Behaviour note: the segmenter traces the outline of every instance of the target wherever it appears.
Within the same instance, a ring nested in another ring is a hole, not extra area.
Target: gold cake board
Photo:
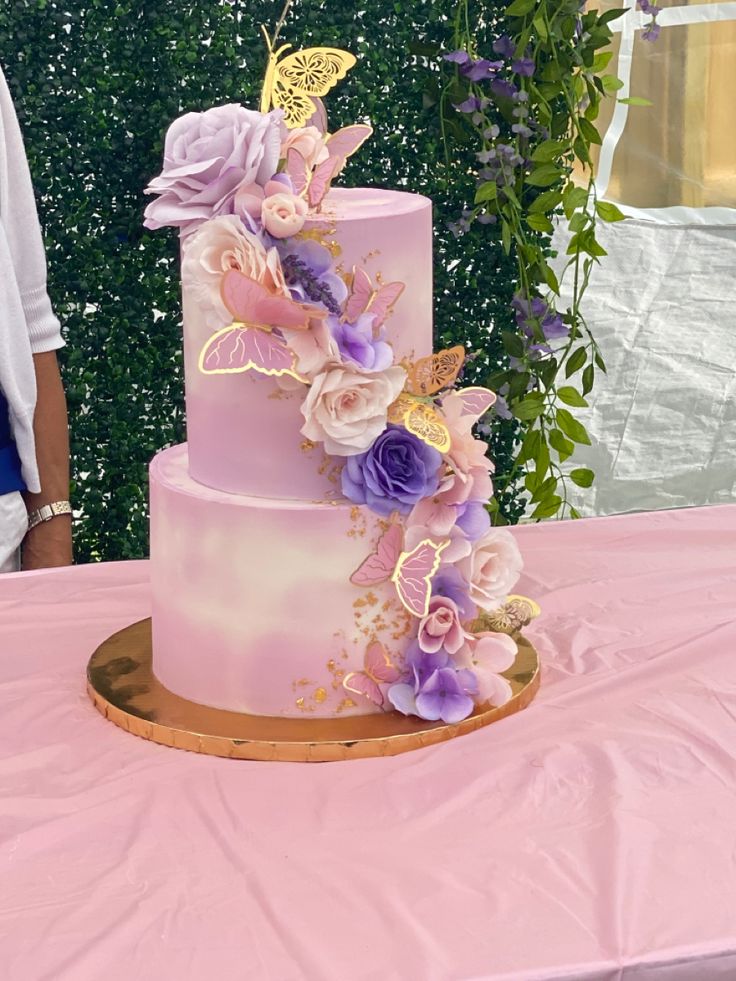
[[[110,637],[93,654],[87,667],[88,692],[96,708],[106,718],[128,732],[166,746],[211,755],[239,759],[302,762],[320,762],[388,756],[428,746],[471,732],[527,708],[539,688],[539,664],[536,650],[522,635],[515,634],[519,652],[514,664],[504,675],[510,682],[513,693],[511,700],[499,708],[478,708],[470,717],[456,724],[423,721],[393,712],[325,719],[258,716],[217,709],[189,701],[167,690],[152,673],[151,618],[131,625]]]

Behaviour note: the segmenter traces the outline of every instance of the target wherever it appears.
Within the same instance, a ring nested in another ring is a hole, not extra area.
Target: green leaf
[[[497,199],[498,187],[495,181],[487,181],[479,186],[475,195],[474,201],[476,204]]]
[[[529,372],[515,373],[509,385],[508,396],[509,401],[521,398],[526,391],[531,377]]]
[[[607,369],[604,361],[599,352],[596,352],[594,356],[594,360],[599,369],[606,373],[607,373]]]
[[[539,519],[551,517],[558,512],[563,501],[559,496],[553,495],[540,503],[532,513],[530,517]]]
[[[614,222],[626,220],[627,216],[622,213],[616,205],[605,201],[596,201],[596,210],[600,218],[607,222]]]
[[[565,376],[568,378],[582,367],[587,362],[587,353],[586,348],[580,347],[569,356],[565,368]]]
[[[532,494],[531,499],[532,503],[536,502],[540,502],[545,498],[550,496],[556,490],[558,483],[558,478],[554,476],[550,476],[537,486]]]
[[[594,381],[594,368],[593,364],[588,364],[583,372],[582,379],[582,387],[583,395],[587,395],[593,389]]]
[[[624,84],[620,79],[612,75],[606,75],[601,78],[602,87],[607,94],[611,95],[622,88]]]
[[[592,65],[592,70],[595,74],[599,74],[606,69],[613,57],[613,51],[602,51],[597,53],[594,58]]]
[[[586,468],[579,468],[571,471],[569,475],[570,478],[577,486],[585,488],[589,487],[593,484],[595,477],[594,472]]]
[[[556,393],[559,399],[566,404],[575,407],[588,407],[587,401],[578,393],[576,389],[571,386],[565,386],[558,388]]]
[[[526,489],[533,494],[536,490],[540,483],[539,475],[534,471],[532,471],[527,473],[524,479],[524,484]]]
[[[571,505],[569,509],[571,518],[577,520],[581,519],[581,516],[579,512],[572,506]]]
[[[605,12],[598,17],[598,24],[607,24],[621,17],[629,11],[625,8],[617,8]]]
[[[518,404],[510,407],[511,411],[515,418],[524,421],[538,418],[544,411],[544,405],[541,401],[534,399],[530,395],[523,399]]]
[[[649,107],[653,106],[653,103],[649,100],[639,97],[630,97],[626,98],[620,99],[617,101],[621,104],[634,106]]]
[[[524,344],[521,338],[516,334],[509,331],[502,331],[501,336],[503,347],[507,354],[512,357],[519,358],[523,357],[524,351]]]
[[[558,279],[553,269],[545,262],[541,267],[542,276],[550,290],[558,296],[560,293],[560,287]]]
[[[558,207],[562,200],[562,192],[554,190],[549,190],[539,194],[527,209],[529,214],[542,213],[552,213]]]
[[[518,462],[523,463],[535,457],[541,444],[541,434],[538,428],[528,431],[523,439],[521,449],[518,456]]]
[[[531,159],[535,162],[549,162],[554,160],[561,156],[568,148],[565,144],[558,141],[550,140],[546,140],[537,147],[532,154]]]
[[[510,17],[521,17],[527,14],[535,7],[537,0],[514,0],[505,11],[506,15]]]
[[[562,202],[566,217],[569,221],[575,211],[586,205],[588,198],[588,193],[587,189],[577,186],[570,182],[562,193]]]
[[[585,428],[578,420],[576,420],[568,410],[559,408],[556,412],[555,417],[558,426],[562,432],[575,442],[580,444],[589,445],[591,441]]]
[[[545,442],[541,442],[539,449],[535,458],[535,470],[540,478],[544,478],[544,476],[550,468],[550,455],[548,447]]]
[[[551,429],[548,434],[549,443],[557,452],[562,463],[574,452],[574,444],[564,436],[560,430],[556,429]]]
[[[530,185],[536,187],[547,187],[559,181],[564,176],[561,168],[556,165],[549,163],[536,168],[527,176],[525,182]]]
[[[508,255],[511,249],[511,237],[512,233],[511,226],[504,220],[502,223],[502,242],[505,253]]]
[[[599,133],[597,129],[589,119],[585,117],[581,117],[579,120],[579,126],[582,133],[588,143],[600,145],[602,141]]]
[[[576,233],[581,232],[586,226],[590,220],[588,216],[585,212],[575,212],[569,222],[569,228],[571,232]]]
[[[546,24],[542,15],[540,14],[533,19],[533,25],[542,41],[546,41],[548,37],[548,32]]]
[[[540,214],[529,214],[526,218],[526,222],[530,228],[539,232],[551,234],[554,230],[551,220],[544,215]]]

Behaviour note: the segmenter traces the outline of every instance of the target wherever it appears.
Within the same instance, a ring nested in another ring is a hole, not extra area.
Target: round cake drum
[[[328,719],[267,717],[220,710],[183,699],[164,688],[152,673],[151,622],[148,618],[114,634],[95,651],[88,665],[88,691],[95,706],[107,719],[133,734],[173,748],[238,759],[302,762],[321,762],[393,755],[434,744],[470,732],[522,710],[532,701],[539,687],[539,665],[536,651],[527,640],[517,633],[518,654],[514,664],[504,675],[512,686],[513,698],[500,708],[480,708],[462,722],[449,725],[410,718],[394,712]]]

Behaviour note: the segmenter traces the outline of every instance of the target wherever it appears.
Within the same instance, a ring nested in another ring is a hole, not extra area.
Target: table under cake
[[[541,691],[529,710],[458,740],[402,756],[309,766],[228,760],[171,750],[129,735],[101,719],[84,692],[88,655],[109,634],[151,613],[147,562],[110,564],[0,577],[0,974],[5,981],[199,981],[209,977],[224,981],[391,981],[689,979],[736,978],[736,526],[736,505],[528,526],[515,530],[527,564],[519,590],[540,600],[544,614],[528,631],[544,665]]]

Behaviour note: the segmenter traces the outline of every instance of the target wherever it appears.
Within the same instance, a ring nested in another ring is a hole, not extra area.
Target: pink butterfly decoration
[[[394,583],[400,601],[411,614],[419,618],[426,616],[431,596],[431,583],[440,563],[440,555],[450,542],[436,543],[429,539],[422,540],[411,552],[403,552],[403,532],[400,524],[392,523],[379,541],[376,550],[361,565],[351,577],[351,582],[359,586],[372,586],[388,580]]]
[[[353,270],[353,278],[350,295],[345,308],[345,319],[351,323],[355,322],[360,315],[366,312],[375,315],[374,327],[378,328],[384,323],[392,308],[404,289],[404,283],[394,282],[382,285],[376,288],[368,275],[361,267],[355,266]]]
[[[452,392],[443,398],[443,404],[448,401],[457,400],[461,406],[461,416],[472,416],[475,423],[481,418],[496,401],[496,395],[488,389],[481,387],[469,387]]]
[[[287,153],[286,164],[286,172],[291,180],[296,194],[305,196],[311,208],[319,206],[327,193],[334,178],[344,166],[347,158],[357,151],[373,132],[370,126],[358,124],[346,127],[330,135],[326,135],[326,147],[329,157],[313,169],[308,168],[306,160],[298,150],[292,147]]]
[[[286,327],[297,330],[306,330],[311,319],[324,317],[327,313],[319,308],[297,303],[286,297],[271,294],[259,283],[235,269],[230,269],[223,276],[221,290],[223,302],[235,319],[234,323],[214,333],[206,342],[200,354],[199,369],[206,374],[239,373],[251,370],[270,376],[290,375],[298,380],[304,381],[295,370],[296,356],[287,346],[283,339],[272,333],[272,327]]]
[[[382,708],[386,702],[380,684],[390,684],[399,680],[401,673],[393,664],[384,646],[380,642],[374,641],[367,648],[364,658],[364,670],[347,674],[343,680],[343,687],[348,691],[366,698],[375,705]]]

